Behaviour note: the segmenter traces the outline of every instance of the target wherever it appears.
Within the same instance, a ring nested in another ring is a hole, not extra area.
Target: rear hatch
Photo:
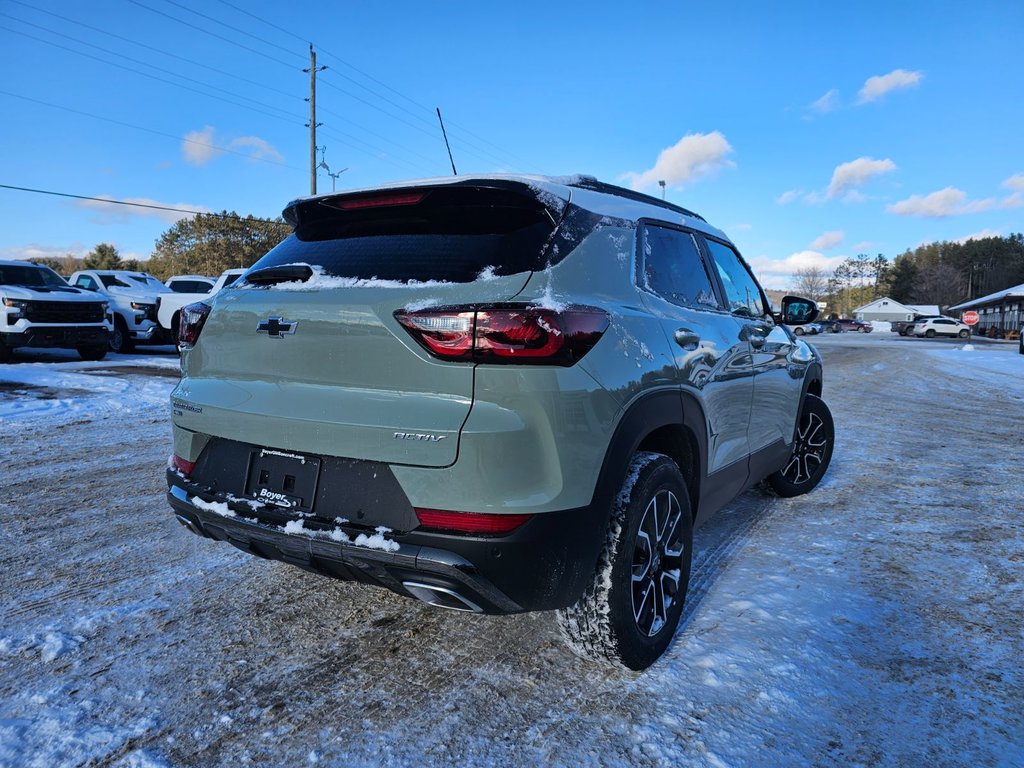
[[[278,449],[392,463],[438,467],[452,464],[457,457],[459,433],[473,404],[474,364],[467,362],[446,362],[431,356],[395,318],[395,311],[511,301],[547,259],[546,250],[565,202],[522,183],[477,183],[337,195],[297,201],[284,212],[297,231],[261,259],[238,285],[218,294],[195,347],[187,354],[184,379],[175,393],[177,424],[188,429]]]

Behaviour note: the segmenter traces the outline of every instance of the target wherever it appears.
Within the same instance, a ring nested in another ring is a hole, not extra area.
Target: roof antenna
[[[436,110],[439,121],[442,131],[452,168],[453,174],[457,176],[457,172],[454,163],[449,143],[447,137],[439,107],[437,107]]]

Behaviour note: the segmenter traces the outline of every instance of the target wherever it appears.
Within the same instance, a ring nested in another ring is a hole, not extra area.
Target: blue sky
[[[1024,2],[704,3],[325,3],[225,0],[98,0],[88,3],[0,0],[0,184],[201,210],[275,216],[289,199],[309,192],[308,77],[308,42],[328,68],[318,79],[319,143],[340,189],[451,173],[433,109],[443,110],[459,172],[585,173],[659,194],[658,179],[667,180],[667,198],[698,211],[730,234],[767,287],[787,287],[795,267],[831,267],[859,251],[890,256],[925,242],[1024,231],[1024,71],[1018,42],[1024,30]],[[83,254],[100,242],[112,242],[127,257],[146,258],[176,214],[0,189],[0,258]],[[330,191],[333,180],[321,172],[318,191]]]

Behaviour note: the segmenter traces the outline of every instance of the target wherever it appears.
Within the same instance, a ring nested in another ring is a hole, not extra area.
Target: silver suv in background
[[[114,325],[109,344],[111,351],[122,353],[132,353],[136,344],[169,344],[173,341],[169,333],[162,330],[157,321],[157,298],[162,294],[170,294],[171,290],[149,273],[120,270],[82,270],[74,273],[68,280],[73,286],[95,293],[109,303],[114,315]]]
[[[296,200],[283,213],[296,232],[258,261],[233,288],[181,311],[182,380],[171,396],[174,445],[168,476],[168,499],[180,523],[194,533],[330,576],[376,585],[442,608],[493,614],[555,609],[567,643],[583,655],[642,670],[662,655],[678,625],[689,579],[694,527],[752,485],[763,482],[788,497],[811,490],[825,474],[833,451],[834,427],[822,395],[822,358],[789,329],[815,320],[818,307],[810,300],[787,296],[777,313],[728,237],[692,211],[587,177],[493,176],[432,180]]]
[[[0,363],[8,362],[16,348],[74,348],[84,360],[101,360],[105,355],[112,325],[108,310],[108,302],[88,292],[71,287],[61,276],[46,266],[23,261],[0,261]]]

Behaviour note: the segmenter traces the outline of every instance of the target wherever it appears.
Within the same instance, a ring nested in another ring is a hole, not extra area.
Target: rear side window
[[[555,217],[539,200],[529,194],[503,189],[455,187],[379,192],[372,196],[328,198],[300,203],[295,209],[296,231],[257,262],[254,269],[298,263],[321,267],[325,274],[341,277],[422,282],[429,281],[470,282],[489,267],[497,276],[544,268],[547,244],[555,228]]]
[[[644,279],[649,290],[675,304],[700,309],[719,309],[720,305],[716,297],[708,274],[694,238],[690,233],[649,225],[644,228],[643,245]]]
[[[766,312],[759,287],[736,252],[730,247],[707,238],[706,242],[722,282],[731,313],[753,317],[763,317]]]
[[[170,288],[173,292],[188,293],[204,293],[209,292],[211,288],[211,284],[205,281],[193,280],[175,280],[170,283]]]

